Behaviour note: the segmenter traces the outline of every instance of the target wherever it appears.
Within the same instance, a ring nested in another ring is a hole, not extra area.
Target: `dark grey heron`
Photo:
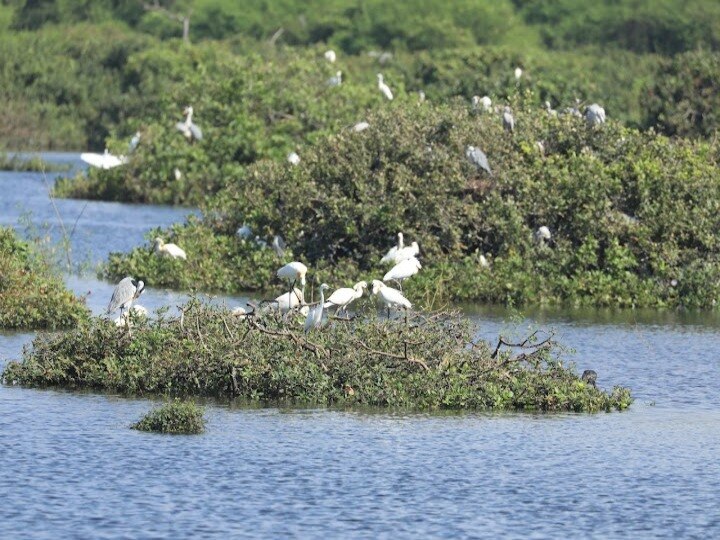
[[[587,107],[585,113],[585,117],[587,124],[591,127],[593,127],[606,122],[606,116],[604,108],[597,104],[598,103],[594,103]]]

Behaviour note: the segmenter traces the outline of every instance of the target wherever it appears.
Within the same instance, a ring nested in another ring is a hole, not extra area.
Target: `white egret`
[[[307,266],[302,263],[297,261],[293,261],[280,268],[277,272],[277,277],[292,283],[291,290],[293,289],[297,281],[300,281],[303,297],[306,283],[306,274],[308,269]]]
[[[117,327],[121,327],[130,326],[130,321],[131,317],[143,318],[148,316],[148,310],[144,306],[138,305],[133,305],[118,317],[113,321]]]
[[[186,118],[184,122],[177,122],[176,127],[189,141],[198,140],[202,140],[203,137],[201,129],[195,124],[192,121],[194,111],[192,106],[188,106],[182,111]]]
[[[503,125],[504,129],[508,132],[513,132],[515,124],[514,119],[511,108],[505,105],[503,115]]]
[[[353,128],[352,128],[354,132],[360,132],[370,127],[369,123],[365,121],[361,121],[353,126]]]
[[[468,160],[472,163],[479,169],[485,170],[488,174],[493,175],[489,165],[487,157],[483,151],[469,144],[466,149],[466,156]]]
[[[534,237],[536,242],[541,245],[550,240],[552,236],[550,231],[547,226],[541,226],[535,233]]]
[[[415,241],[409,246],[403,247],[397,251],[394,257],[393,262],[397,264],[407,259],[413,258],[419,255],[419,244]]]
[[[182,178],[182,172],[178,169],[180,168],[175,167],[173,171],[174,177],[176,181],[180,181]]]
[[[320,294],[320,299],[318,304],[314,306],[308,311],[304,326],[305,333],[308,334],[311,330],[321,327],[322,322],[324,303],[324,291],[330,287],[326,283],[322,283],[319,288]]]
[[[187,260],[187,256],[185,251],[177,245],[173,243],[166,243],[159,237],[157,237],[154,242],[154,251],[157,255],[162,256],[169,257],[175,259],[180,259]]]
[[[482,254],[480,254],[479,259],[479,263],[481,268],[489,268],[489,263],[486,257]]]
[[[247,311],[244,307],[238,306],[231,310],[231,314],[236,317],[243,318],[247,316]]]
[[[325,59],[330,63],[334,63],[336,60],[336,54],[334,50],[327,50],[324,54]]]
[[[383,75],[379,73],[377,75],[378,87],[382,94],[389,100],[393,100],[393,94],[388,85],[384,82]]]
[[[486,95],[481,98],[476,95],[471,98],[472,109],[476,111],[482,108],[482,110],[486,112],[491,110],[492,106],[492,101],[490,97]]]
[[[347,307],[356,300],[362,297],[363,290],[367,288],[367,283],[364,281],[360,281],[351,288],[342,288],[335,290],[324,304],[324,308],[330,308],[334,306],[338,307],[338,312],[347,311]]]
[[[606,122],[606,116],[604,108],[596,103],[591,104],[593,105],[588,106],[585,112],[585,117],[587,124],[591,127],[593,127]]]
[[[129,310],[134,300],[140,296],[144,290],[145,286],[144,282],[140,280],[136,280],[128,276],[120,281],[114,290],[106,313],[109,314],[120,308],[120,318],[123,317],[125,310]]]
[[[296,152],[292,151],[287,156],[287,161],[291,164],[295,166],[299,164],[301,160],[299,155]]]
[[[273,300],[270,304],[281,312],[279,313],[285,314],[297,307],[305,306],[305,303],[303,291],[297,288],[293,288],[292,290],[284,293]]]
[[[127,161],[123,155],[119,157],[109,153],[108,149],[106,148],[103,154],[93,153],[81,153],[80,159],[92,166],[106,170],[116,167],[125,163]]]
[[[523,73],[523,71],[520,67],[516,67],[514,71],[514,75],[516,80],[518,80],[522,77]]]
[[[248,239],[252,237],[252,231],[250,227],[246,224],[244,222],[243,225],[237,229],[236,234],[239,238],[244,239]]]
[[[417,258],[411,257],[400,262],[396,265],[383,276],[383,281],[396,281],[399,285],[402,292],[402,281],[418,273],[418,272],[422,267]]]
[[[328,78],[327,85],[331,87],[336,87],[341,85],[342,83],[342,71],[338,70],[334,76],[329,79]]]
[[[380,261],[381,264],[395,262],[395,256],[399,250],[403,249],[404,245],[404,240],[403,233],[399,232],[397,235],[398,240],[396,245],[390,248]]]
[[[406,299],[401,292],[388,286],[380,280],[373,280],[372,285],[372,291],[385,306],[386,306],[388,319],[390,318],[390,307],[399,308],[410,309],[412,305],[409,300]]]

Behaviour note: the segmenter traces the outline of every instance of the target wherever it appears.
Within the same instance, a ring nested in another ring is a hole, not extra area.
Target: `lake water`
[[[534,538],[720,538],[720,321],[715,314],[587,311],[538,311],[513,324],[504,310],[467,306],[466,312],[477,321],[481,335],[493,341],[499,333],[519,335],[537,327],[555,329],[561,342],[574,349],[578,369],[596,369],[600,386],[630,385],[637,399],[628,412],[591,415],[463,414],[414,414],[403,412],[250,408],[210,402],[207,409],[208,429],[204,435],[188,437],[145,434],[127,428],[153,405],[150,400],[84,393],[0,386],[0,538],[130,538],[325,537],[384,538],[471,537]],[[90,202],[79,217],[71,253],[94,265],[114,250],[126,250],[144,241],[144,232],[182,219],[189,210]],[[41,174],[0,172],[0,223],[17,226],[24,212],[56,229],[59,224]],[[106,305],[113,285],[86,277],[69,276],[68,283],[99,314]],[[34,334],[0,333],[0,365],[18,356]],[[150,309],[181,302],[184,295],[149,288],[141,302]],[[85,201],[56,201],[65,223],[75,221]],[[245,303],[241,297],[223,300],[232,305]]]

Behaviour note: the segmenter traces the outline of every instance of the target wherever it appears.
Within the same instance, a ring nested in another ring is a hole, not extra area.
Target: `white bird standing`
[[[353,126],[353,128],[352,128],[354,132],[360,132],[370,127],[369,123],[365,121],[361,121]]]
[[[180,181],[182,178],[182,173],[179,168],[175,167],[173,171],[174,177],[176,181]]]
[[[401,292],[388,286],[380,280],[373,280],[372,284],[373,286],[372,291],[386,307],[388,319],[390,318],[390,307],[409,309],[413,306],[410,301],[405,298]]]
[[[236,317],[243,318],[247,316],[247,311],[244,307],[238,306],[231,310],[231,314]]]
[[[120,308],[120,318],[122,318],[125,310],[129,310],[134,300],[140,296],[144,290],[145,286],[144,282],[140,280],[136,280],[131,277],[126,277],[120,281],[114,290],[106,313],[109,314]]]
[[[469,144],[466,149],[466,156],[468,160],[472,163],[479,169],[485,170],[488,174],[493,175],[489,165],[487,157],[483,151]]]
[[[422,267],[417,258],[411,257],[400,262],[384,275],[383,281],[395,281],[399,284],[401,293],[402,291],[402,281],[418,273],[418,272]]]
[[[514,130],[515,123],[511,108],[505,105],[503,115],[503,126],[506,131],[512,133]]]
[[[157,255],[162,256],[170,257],[174,259],[180,259],[187,260],[187,256],[185,251],[177,245],[173,243],[166,243],[159,237],[157,237],[154,242],[154,251]]]
[[[492,101],[490,97],[486,95],[481,98],[478,95],[473,96],[471,101],[472,105],[472,109],[476,111],[482,107],[483,111],[487,112],[491,110],[492,106]]]
[[[309,310],[305,321],[304,328],[306,334],[312,330],[320,327],[322,323],[324,304],[324,291],[330,287],[326,283],[322,283],[319,288],[320,294],[320,299],[318,304],[314,306]]]
[[[184,122],[177,122],[176,127],[189,141],[196,140],[202,140],[203,136],[200,128],[192,122],[193,113],[194,111],[192,106],[187,106],[183,112],[186,118]]]
[[[390,248],[380,261],[381,264],[395,262],[395,257],[399,250],[403,249],[404,245],[404,240],[403,233],[399,232],[397,235],[398,240],[396,245]]]
[[[523,73],[523,71],[520,67],[516,67],[514,71],[514,75],[516,80],[518,80],[522,77]]]
[[[605,123],[606,119],[605,111],[603,107],[596,103],[594,103],[587,107],[585,114],[586,122],[591,128],[600,124]]]
[[[125,157],[121,156],[119,157],[109,153],[108,149],[106,148],[103,154],[93,153],[81,153],[80,159],[92,166],[106,170],[116,167],[125,163]]]
[[[397,251],[394,257],[393,262],[397,264],[407,259],[413,258],[419,255],[419,245],[415,240],[410,246],[406,246],[402,248]]]
[[[276,274],[278,278],[291,282],[291,290],[294,288],[297,281],[300,281],[303,297],[306,283],[306,274],[308,269],[307,266],[302,263],[297,261],[293,261],[285,265],[278,270]]]
[[[363,290],[367,288],[367,283],[364,281],[360,281],[351,288],[342,288],[335,290],[324,304],[324,308],[328,309],[334,306],[339,307],[338,312],[347,311],[347,307],[356,300],[362,297]]]
[[[334,76],[329,79],[328,78],[327,85],[331,87],[336,87],[341,85],[342,83],[342,71],[338,70]]]
[[[336,60],[336,54],[334,50],[327,50],[324,54],[325,59],[330,63],[334,63]]]
[[[377,75],[378,87],[382,94],[389,100],[393,100],[393,94],[388,85],[384,82],[383,75],[379,73]]]
[[[136,131],[135,135],[132,137],[129,143],[128,152],[131,153],[135,151],[139,144],[141,139],[141,135],[140,131]]]
[[[287,161],[291,164],[295,166],[299,164],[301,160],[299,156],[295,151],[291,152],[287,155]]]

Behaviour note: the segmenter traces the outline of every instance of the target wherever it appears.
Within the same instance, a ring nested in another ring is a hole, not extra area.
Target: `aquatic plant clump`
[[[65,288],[61,277],[52,275],[50,266],[41,253],[26,242],[20,240],[12,229],[0,227],[0,328],[12,329],[23,328],[62,328],[75,325],[89,316],[89,312],[84,303]]]
[[[164,404],[160,407],[155,408],[148,413],[139,421],[131,426],[134,429],[142,431],[171,434],[199,434],[203,432],[205,428],[205,421],[203,415],[203,408],[190,401],[184,401],[176,400]]]
[[[562,349],[549,337],[512,344],[502,338],[495,347],[484,341],[473,341],[473,326],[457,313],[412,313],[398,319],[378,318],[374,312],[349,319],[332,317],[326,326],[306,334],[302,331],[304,318],[293,312],[288,317],[266,310],[239,317],[222,308],[190,300],[178,318],[161,314],[155,319],[139,322],[129,331],[98,317],[75,329],[60,334],[39,336],[20,362],[9,362],[2,377],[7,384],[106,389],[132,395],[167,394],[240,398],[268,403],[378,406],[423,409],[455,409],[594,412],[626,409],[632,401],[629,390],[618,386],[608,393],[582,380],[561,358]]]

